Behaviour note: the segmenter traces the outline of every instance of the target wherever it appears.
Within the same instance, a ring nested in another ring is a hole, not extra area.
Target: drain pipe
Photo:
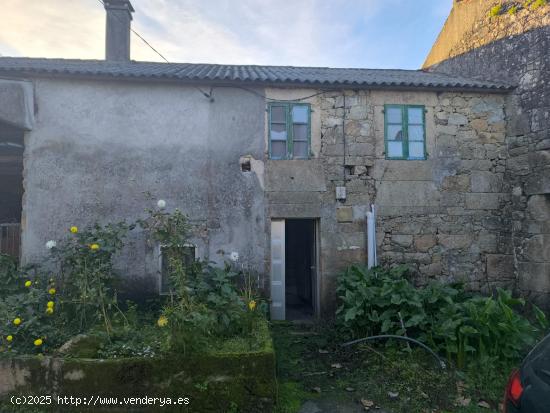
[[[377,266],[376,241],[376,210],[374,205],[371,205],[371,211],[366,213],[367,225],[367,267],[370,268]]]

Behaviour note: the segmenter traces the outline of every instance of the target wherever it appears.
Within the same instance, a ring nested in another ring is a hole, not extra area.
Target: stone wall
[[[511,195],[511,203],[503,212],[510,231],[511,248],[501,262],[501,266],[512,267],[518,292],[550,308],[550,75],[550,4],[537,8],[518,8],[515,14],[508,13],[511,7],[524,2],[472,0],[473,1],[456,3],[451,14],[427,61],[428,69],[462,76],[507,81],[518,86],[507,101],[506,110],[508,120],[506,134],[507,160],[504,178],[506,189]],[[489,18],[489,9],[499,3],[503,4],[500,15]],[[455,13],[469,13],[470,18],[460,23],[451,18]],[[443,41],[458,30],[461,34],[452,42]],[[477,14],[476,10],[481,7],[483,12]],[[437,55],[441,61],[432,58]]]
[[[464,0],[455,2],[442,30],[423,64],[423,68],[428,68],[441,62],[463,54],[493,42],[522,34],[530,30],[544,27],[550,25],[550,18],[549,5],[537,7],[532,4],[526,7],[527,1],[509,0]],[[504,77],[515,77],[513,71],[508,70],[501,73],[499,78]],[[496,16],[491,11],[494,6],[501,6]],[[503,50],[510,52],[509,46],[505,46]],[[533,0],[529,3],[536,3]]]
[[[335,186],[347,186],[347,201],[338,204],[329,221],[323,247],[324,270],[331,275],[350,262],[366,262],[365,214],[371,203],[379,209],[377,222],[379,255],[382,263],[410,265],[416,272],[421,283],[431,278],[465,282],[469,288],[479,289],[510,284],[513,275],[501,258],[510,251],[510,235],[501,211],[510,201],[510,196],[505,190],[503,179],[506,164],[504,96],[461,93],[348,91],[328,94],[321,99],[321,151],[327,184],[324,203],[334,203]],[[426,160],[385,160],[383,104],[421,104],[426,108],[426,144],[428,156]]]

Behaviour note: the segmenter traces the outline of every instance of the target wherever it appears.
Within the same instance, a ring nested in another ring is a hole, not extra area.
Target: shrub
[[[229,338],[238,335],[252,337],[256,318],[261,316],[258,294],[252,284],[250,276],[241,271],[237,271],[227,262],[223,269],[201,261],[187,262],[182,257],[182,247],[188,244],[191,230],[187,217],[177,209],[171,213],[161,209],[157,210],[149,209],[147,218],[138,222],[148,232],[151,239],[163,246],[164,259],[168,260],[167,270],[171,285],[171,294],[164,307],[159,322],[159,327],[169,330],[167,347],[174,351],[197,351],[205,348],[212,340]],[[242,291],[238,290],[238,278],[242,278]]]
[[[535,10],[547,4],[548,3],[547,0],[536,0],[532,3],[531,8],[533,10]]]
[[[63,323],[58,310],[58,301],[56,295],[50,293],[55,286],[53,279],[49,279],[46,273],[38,270],[38,275],[31,268],[20,269],[14,258],[4,255],[0,255],[0,349],[18,353],[33,353],[46,351],[60,344],[68,336],[59,330]]]
[[[113,331],[111,320],[113,313],[118,312],[117,298],[113,286],[116,275],[113,269],[112,257],[119,252],[123,245],[123,241],[128,231],[134,227],[123,222],[103,226],[96,224],[81,231],[76,227],[71,227],[71,235],[59,246],[52,247],[52,253],[60,268],[61,282],[61,308],[66,312],[72,328],[79,332],[84,332],[99,322],[103,325],[107,335],[111,335]]]
[[[370,270],[359,266],[351,266],[342,273],[338,279],[337,293],[341,304],[337,311],[338,320],[344,328],[356,337],[382,334],[407,335],[416,338],[443,353],[461,369],[465,366],[467,359],[478,359],[492,357],[503,359],[512,359],[518,357],[524,349],[533,344],[540,330],[547,328],[546,316],[537,308],[533,307],[539,326],[535,327],[526,319],[512,309],[525,304],[523,300],[513,298],[510,292],[499,289],[494,297],[467,294],[460,285],[445,285],[441,283],[433,282],[424,287],[417,288],[406,278],[407,270],[402,267],[391,269],[374,268]]]
[[[141,356],[151,357],[161,352],[172,351],[207,351],[219,340],[231,342],[235,347],[244,339],[250,348],[266,344],[264,339],[258,339],[258,330],[268,306],[260,296],[253,275],[229,263],[221,268],[202,261],[189,262],[183,256],[183,249],[188,243],[192,229],[186,216],[177,209],[171,213],[164,211],[166,203],[158,200],[158,209],[149,209],[147,217],[129,225],[125,222],[103,225],[96,224],[83,230],[73,226],[67,239],[59,242],[52,240],[45,243],[58,267],[55,276],[35,269],[33,273],[21,270],[12,258],[0,254],[0,351],[31,353],[56,348],[72,336],[80,333],[98,345],[97,354],[104,357]],[[152,242],[160,244],[167,263],[166,269],[171,283],[171,293],[163,303],[157,299],[155,312],[140,312],[135,304],[127,303],[125,312],[120,309],[115,287],[116,275],[113,266],[113,259],[123,246],[126,234],[138,224],[145,230]],[[156,316],[162,306],[160,317]]]
[[[501,14],[502,8],[502,4],[499,4],[494,6],[490,9],[489,16],[491,17],[495,17]]]

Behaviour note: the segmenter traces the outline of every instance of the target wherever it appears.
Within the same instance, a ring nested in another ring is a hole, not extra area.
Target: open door
[[[285,320],[285,261],[285,220],[281,219],[277,220],[272,220],[271,225],[271,320]]]
[[[318,219],[276,219],[271,222],[271,319],[276,320],[306,320],[314,318],[319,312],[318,265]]]

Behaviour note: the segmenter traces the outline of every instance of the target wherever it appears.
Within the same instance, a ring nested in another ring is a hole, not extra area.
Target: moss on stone
[[[9,376],[25,370],[24,379],[14,384],[13,388],[0,388],[0,399],[4,399],[11,394],[51,394],[53,388],[58,395],[130,397],[190,397],[190,406],[164,407],[162,411],[215,412],[233,410],[243,412],[272,411],[276,390],[275,357],[269,332],[266,326],[259,334],[266,339],[258,351],[249,352],[232,345],[225,349],[221,346],[218,350],[207,353],[184,356],[176,355],[154,358],[89,359],[24,356],[0,361],[0,374]],[[158,405],[145,407],[139,411],[158,411]],[[103,411],[115,412],[124,410],[112,409]]]

